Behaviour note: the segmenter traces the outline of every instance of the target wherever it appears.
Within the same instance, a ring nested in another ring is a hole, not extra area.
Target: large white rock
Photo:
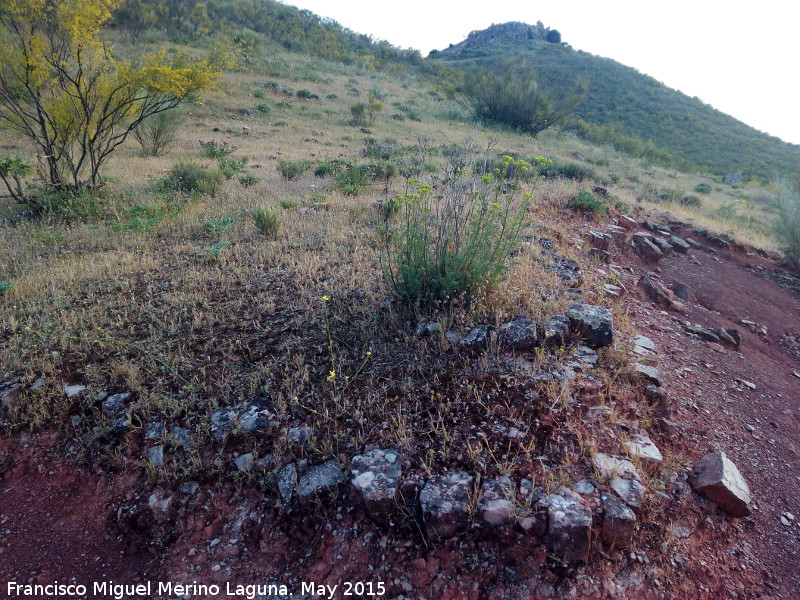
[[[723,510],[736,517],[745,517],[751,515],[751,498],[748,484],[734,463],[728,459],[724,452],[709,453],[699,461],[694,467],[691,480],[692,487],[699,493],[718,504]]]
[[[630,437],[624,444],[626,449],[630,456],[638,459],[643,467],[652,470],[657,469],[663,463],[663,456],[659,450],[646,433],[640,432]]]

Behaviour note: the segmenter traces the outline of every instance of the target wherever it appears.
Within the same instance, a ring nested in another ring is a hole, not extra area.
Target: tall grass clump
[[[174,165],[170,171],[157,185],[157,190],[166,192],[215,196],[224,179],[222,173],[216,169],[208,169],[191,162],[182,162]]]
[[[467,175],[463,169],[457,167],[450,170],[445,191],[434,193],[433,187],[415,179],[410,182],[417,190],[397,198],[399,209],[390,212],[398,214],[387,219],[382,230],[384,242],[382,257],[385,278],[396,295],[406,304],[422,307],[437,302],[464,303],[495,286],[503,279],[510,264],[510,256],[517,243],[531,195],[526,193],[517,199],[521,176],[531,167],[528,163],[505,156],[493,173]],[[515,172],[518,176],[508,177]]]
[[[167,148],[175,142],[179,130],[184,119],[183,113],[176,108],[158,113],[141,122],[131,133],[142,148],[142,156],[161,156]]]
[[[251,214],[253,222],[259,232],[266,237],[271,238],[275,238],[276,237],[280,227],[280,222],[277,212],[268,208],[256,208]]]
[[[778,182],[779,191],[775,203],[778,218],[774,225],[774,232],[790,266],[800,272],[800,192],[797,186],[783,180]]]

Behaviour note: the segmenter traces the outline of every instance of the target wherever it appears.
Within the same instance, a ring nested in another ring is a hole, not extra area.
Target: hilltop
[[[567,44],[548,41],[549,30],[540,23],[534,26],[518,22],[494,25],[482,31],[474,31],[464,40],[445,49],[430,53],[431,58],[451,67],[491,69],[500,62],[509,59],[527,64],[548,89],[566,93],[578,76],[588,81],[588,93],[577,111],[577,118],[570,127],[588,139],[601,143],[610,143],[627,152],[642,153],[648,146],[661,151],[660,162],[686,169],[698,168],[722,175],[734,171],[770,179],[777,173],[789,175],[800,173],[800,147],[761,132],[715,109],[696,98],[692,98],[616,61],[574,49]]]

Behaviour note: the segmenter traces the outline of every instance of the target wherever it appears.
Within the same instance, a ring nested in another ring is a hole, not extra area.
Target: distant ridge
[[[800,172],[800,147],[759,131],[695,98],[690,97],[616,61],[574,49],[567,44],[548,41],[551,30],[540,22],[534,25],[517,22],[508,22],[471,32],[466,39],[443,50],[431,52],[430,58],[452,67],[491,69],[493,64],[510,59],[524,61],[533,69],[544,84],[555,91],[566,92],[580,75],[589,82],[589,91],[570,127],[593,141],[610,143],[622,149],[642,154],[649,149],[651,155],[671,160],[675,166],[700,168],[719,174],[738,171],[750,176],[772,178],[779,174],[798,176]]]

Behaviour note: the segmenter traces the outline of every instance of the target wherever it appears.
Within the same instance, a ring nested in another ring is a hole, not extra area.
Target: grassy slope
[[[275,166],[280,159],[362,161],[365,133],[349,125],[349,103],[375,89],[386,96],[386,107],[372,127],[372,136],[414,146],[420,136],[434,137],[436,147],[471,137],[479,150],[566,159],[577,149],[594,161],[599,181],[632,206],[648,185],[689,191],[703,179],[652,168],[607,148],[591,147],[570,135],[552,131],[536,140],[513,133],[476,129],[468,122],[449,119],[453,109],[412,74],[387,75],[273,49],[247,74],[226,74],[218,92],[192,108],[172,152],[161,158],[142,158],[134,141],[117,152],[107,170],[112,179],[91,215],[83,208],[3,227],[0,239],[0,278],[15,285],[0,301],[0,380],[20,374],[30,382],[43,375],[47,384],[28,393],[13,411],[12,422],[24,427],[68,423],[67,414],[81,414],[87,421],[73,430],[77,452],[105,443],[93,427],[108,422],[91,397],[76,406],[60,399],[62,382],[82,381],[95,390],[134,390],[138,398],[135,425],[158,419],[206,432],[210,411],[266,391],[290,423],[302,415],[320,431],[317,443],[299,451],[314,458],[384,440],[418,452],[414,440],[429,439],[436,459],[452,464],[454,441],[445,424],[476,407],[444,400],[423,407],[414,401],[395,412],[404,381],[434,378],[464,367],[485,376],[488,364],[466,365],[461,358],[439,354],[438,341],[420,342],[407,336],[414,326],[402,312],[377,308],[389,296],[379,266],[378,205],[387,195],[378,183],[354,198],[340,195],[332,181],[306,173],[295,181],[283,181]],[[215,162],[203,156],[199,142],[213,139],[237,146],[236,155],[247,155],[260,182],[250,188],[230,179],[216,198],[174,199],[155,192],[150,185],[176,162],[189,160],[213,167]],[[542,270],[536,246],[525,245],[509,278],[496,295],[472,312],[453,314],[453,323],[463,331],[473,322],[496,322],[520,314],[547,316],[563,310],[566,299],[543,298],[532,290],[560,287],[553,275]],[[571,217],[565,202],[594,182],[546,181],[528,187],[535,195],[530,221],[558,240],[561,253],[575,255],[572,235],[562,222]],[[723,232],[732,222],[707,216],[711,208],[736,202],[745,191],[724,186],[711,192],[701,210],[670,208]],[[260,236],[247,216],[256,206],[278,210],[282,226],[275,241]],[[177,457],[169,476],[180,481],[206,469],[196,448]],[[321,100],[306,100],[273,91],[270,82],[319,94]],[[418,111],[422,121],[392,119],[395,101]],[[266,102],[271,114],[243,117],[243,110]],[[738,203],[741,212],[763,219],[759,205]],[[2,141],[11,150],[29,150],[6,132]],[[403,180],[396,178],[388,195],[403,192]],[[739,230],[752,241],[769,242],[748,229]],[[331,295],[327,314],[319,297]],[[618,314],[618,326],[625,331],[625,315]],[[332,368],[338,373],[335,383],[326,378]],[[268,450],[280,454],[280,439]],[[438,154],[431,159],[443,166],[445,159]],[[603,282],[588,280],[587,291]],[[464,390],[457,388],[453,397],[463,399]],[[147,214],[144,225],[134,215]]]
[[[777,173],[791,174],[800,172],[800,148],[758,131],[700,101],[668,87],[650,77],[617,62],[535,37],[531,39],[508,41],[497,39],[489,46],[473,44],[468,40],[436,54],[436,59],[452,66],[480,66],[488,69],[494,62],[512,57],[526,60],[550,89],[568,91],[578,75],[589,81],[589,93],[577,112],[585,121],[602,125],[616,125],[623,134],[651,141],[674,156],[687,159],[699,166],[720,174],[735,171],[771,178]]]

